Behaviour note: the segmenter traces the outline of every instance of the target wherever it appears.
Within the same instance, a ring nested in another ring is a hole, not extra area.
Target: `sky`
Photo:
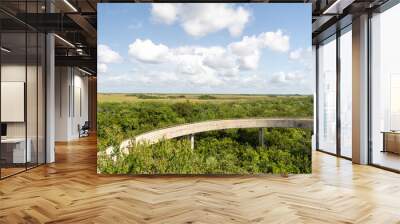
[[[204,93],[249,94],[311,94],[313,90],[313,73],[311,43],[311,4],[283,4],[249,3],[240,4],[224,3],[187,3],[142,3],[138,4],[126,3],[113,4],[101,3],[98,7],[98,84],[99,92],[128,93]]]

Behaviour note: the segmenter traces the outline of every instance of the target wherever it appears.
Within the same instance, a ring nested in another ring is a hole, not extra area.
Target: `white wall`
[[[70,135],[74,138],[79,138],[78,125],[82,126],[88,119],[88,78],[81,76],[82,73],[75,69],[74,71],[74,75],[73,86],[75,87],[70,89],[74,91],[72,94],[71,98],[74,102],[71,101],[71,116],[70,125],[71,123]],[[79,72],[77,76],[77,72]]]
[[[55,70],[55,141],[68,141],[69,124],[68,126],[69,108],[69,96],[68,96],[70,81],[69,68],[65,67],[56,67]]]
[[[70,67],[56,67],[56,76],[55,107],[55,124],[56,128],[55,141],[67,141],[79,138],[78,125],[83,125],[88,119],[88,78],[81,72],[78,69]]]

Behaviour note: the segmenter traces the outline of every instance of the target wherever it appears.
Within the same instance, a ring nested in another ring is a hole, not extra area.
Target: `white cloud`
[[[266,47],[270,48],[272,50],[279,52],[287,52],[289,49],[289,41],[290,39],[288,35],[284,35],[282,31],[280,30],[275,31],[277,32],[265,32],[261,34],[260,34],[258,38],[260,39],[262,44]]]
[[[216,46],[217,47],[204,48],[206,52],[204,60],[204,63],[213,68],[228,68],[234,66],[235,63],[233,58],[228,55],[225,48]]]
[[[298,60],[302,61],[310,59],[312,52],[311,48],[303,49],[304,48],[299,48],[294,50],[289,53],[289,59],[294,60]]]
[[[304,74],[298,71],[293,71],[295,72],[280,72],[273,74],[271,79],[271,83],[280,84],[286,84],[284,85],[293,84],[300,84],[304,82],[305,81],[305,77]]]
[[[218,46],[206,47],[190,46],[186,46],[173,49],[171,49],[170,60],[168,61],[177,65],[177,71],[188,75],[201,74],[207,72],[212,72],[219,76],[235,76],[239,71],[239,67],[237,64],[235,56],[229,53],[225,48]]]
[[[291,93],[308,94],[312,93],[313,85],[313,80],[308,73],[299,70],[273,73],[273,74],[260,73],[256,72],[249,74],[240,74],[234,77],[222,77],[213,72],[207,72],[189,75],[176,72],[177,71],[166,71],[162,68],[154,68],[152,71],[144,69],[121,74],[103,76],[99,76],[99,80],[100,91],[105,90],[113,92],[185,92],[212,93],[214,92],[227,93]]]
[[[107,45],[102,44],[98,45],[98,62],[101,63],[105,64],[114,63],[118,63],[122,61],[122,58],[118,52],[112,50],[108,45]]]
[[[173,58],[170,58],[172,62],[176,65],[177,71],[178,72],[183,74],[192,75],[203,73],[205,69],[204,66],[202,59],[203,60],[201,55],[197,55],[194,53],[190,54],[175,54]]]
[[[171,24],[174,23],[177,18],[177,16],[180,6],[180,4],[168,3],[154,4],[153,2],[151,12],[154,20],[161,23]]]
[[[205,85],[214,86],[222,84],[222,81],[220,77],[224,75],[223,69],[219,65],[215,64],[215,67],[211,67],[205,63],[204,59],[218,51],[223,50],[222,48],[218,47],[212,47],[208,48],[200,47],[192,47],[184,47],[173,49],[173,53],[169,61],[176,65],[176,73],[181,75],[183,79],[187,78],[187,79],[191,84],[200,85]]]
[[[306,69],[300,69],[302,70],[284,71],[278,72],[271,75],[268,79],[268,86],[271,91],[292,93],[309,94],[313,92],[314,86],[314,79],[312,74]]]
[[[132,71],[136,78],[133,82],[143,83],[150,86],[156,83],[160,85],[168,83],[175,85],[190,86],[210,86],[208,87],[223,86],[232,88],[239,83],[242,89],[245,84],[261,89],[271,77],[267,77],[255,75],[253,70],[257,69],[264,49],[269,49],[278,53],[287,52],[289,48],[289,36],[284,34],[279,29],[275,32],[265,32],[258,35],[248,36],[243,37],[241,41],[234,42],[225,46],[211,46],[207,47],[197,46],[184,46],[171,48],[161,43],[155,43],[148,39],[145,40],[137,39],[129,45],[129,55],[138,62],[139,70]],[[271,81],[278,82],[283,82],[293,78],[291,74],[287,75],[285,73],[284,77],[276,77]]]
[[[265,32],[258,35],[248,36],[244,36],[241,41],[237,42],[231,43],[228,47],[233,53],[239,57],[240,67],[243,69],[248,69],[253,70],[257,68],[259,60],[261,56],[261,52],[260,51],[264,48],[268,48],[274,51],[279,52],[286,52],[289,50],[290,42],[290,38],[288,35],[284,35],[280,29],[275,32]]]
[[[166,46],[162,44],[154,44],[151,40],[145,39],[147,40],[136,39],[135,42],[129,45],[129,49],[128,53],[136,59],[143,62],[150,63],[161,63],[165,61],[169,52],[169,48]]]
[[[98,73],[106,73],[108,70],[108,64],[117,63],[119,63],[123,61],[123,59],[118,52],[115,51],[111,49],[108,45],[103,44],[99,44],[101,45],[98,45],[98,63],[97,65]]]
[[[295,50],[294,50],[289,53],[289,58],[292,60],[296,60],[300,59],[302,55],[302,50],[304,49],[300,48]]]
[[[299,63],[304,66],[307,71],[312,72],[314,68],[313,69],[312,52],[312,48],[310,47],[305,49],[303,48],[299,48],[294,50],[289,53],[289,59],[294,62],[297,63]]]
[[[223,84],[223,82],[215,73],[209,72],[203,72],[205,73],[196,74],[190,77],[189,79],[192,84],[199,85],[217,86]]]
[[[248,36],[243,37],[241,41],[231,43],[227,47],[217,46],[208,47],[190,46],[186,46],[175,48],[170,48],[166,45],[154,43],[150,40],[146,40],[136,39],[133,43],[129,45],[129,55],[140,62],[149,63],[157,63],[172,62],[178,65],[179,69],[184,73],[198,73],[203,66],[216,70],[220,74],[228,76],[233,76],[237,74],[240,69],[247,70],[253,70],[257,69],[261,57],[261,53],[264,48],[267,48],[277,52],[287,52],[289,49],[289,36],[284,34],[280,29],[275,32],[265,32],[258,35]]]
[[[151,12],[154,20],[158,22],[170,25],[177,21],[185,31],[185,32],[192,36],[201,37],[211,33],[226,29],[233,36],[239,36],[250,19],[250,12],[241,6],[237,7],[231,4],[213,3],[200,4],[192,3],[175,4],[153,3]]]
[[[256,50],[250,54],[246,55],[242,55],[239,59],[241,64],[240,63],[241,68],[246,69],[254,70],[258,68],[258,66],[260,58],[260,53],[258,49]]]
[[[157,71],[143,71],[136,73],[137,80],[131,80],[136,82],[138,81],[143,83],[150,84],[154,82],[170,83],[171,84],[177,81],[178,81],[178,77],[176,73],[171,72]]]
[[[134,59],[140,62],[145,66],[149,63],[161,67],[166,70],[175,72],[181,78],[183,77],[194,84],[198,84],[219,85],[224,82],[233,80],[239,76],[242,70],[257,70],[263,48],[268,48],[273,51],[282,52],[288,51],[289,47],[289,36],[285,35],[279,30],[275,32],[267,32],[251,36],[246,36],[240,41],[232,43],[225,47],[221,46],[212,46],[208,47],[194,46],[183,46],[175,48],[170,48],[162,43],[154,43],[148,39],[144,40],[136,39],[133,43],[129,45],[129,55]],[[280,46],[276,46],[273,44],[279,44]]]
[[[98,72],[101,73],[106,73],[108,69],[108,68],[107,64],[102,63],[98,63],[97,68]]]
[[[159,79],[164,82],[174,82],[179,80],[179,79],[176,73],[170,72],[157,72],[158,76],[159,74]]]

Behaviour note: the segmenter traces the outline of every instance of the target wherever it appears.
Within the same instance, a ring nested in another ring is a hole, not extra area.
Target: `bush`
[[[217,99],[217,97],[210,95],[202,95],[198,97],[198,99],[203,100]]]
[[[125,96],[130,96],[137,97],[139,99],[163,99],[165,98],[159,95],[155,95],[139,94],[125,94]]]
[[[108,173],[128,173],[135,174],[156,173],[160,174],[167,173],[195,174],[208,173],[307,173],[311,172],[311,130],[280,128],[269,128],[265,130],[265,147],[259,148],[257,129],[246,129],[209,132],[196,135],[195,151],[190,149],[190,143],[184,139],[167,141],[150,146],[142,146],[132,149],[131,153],[126,156],[118,154],[115,161],[111,158],[104,156],[98,156],[98,167],[101,172]],[[313,113],[313,100],[312,96],[304,97],[298,97],[278,96],[258,100],[222,101],[216,101],[193,102],[188,100],[184,102],[170,100],[166,102],[150,101],[115,103],[117,102],[104,102],[98,104],[98,150],[103,151],[110,146],[117,148],[123,140],[145,132],[174,125],[208,120],[233,118],[268,117],[311,117]],[[150,96],[139,94],[134,96],[145,98]],[[210,99],[210,95],[203,95],[199,97]]]
[[[289,151],[277,148],[275,145],[264,147],[253,147],[247,144],[242,144],[227,137],[220,139],[208,136],[197,141],[195,149],[191,149],[189,140],[185,139],[177,140],[168,140],[152,145],[140,145],[133,148],[127,156],[119,155],[115,162],[110,158],[101,156],[99,168],[102,173],[114,174],[116,173],[139,174],[256,174],[265,173],[284,174],[311,173],[311,155],[306,152],[299,154],[293,154]]]

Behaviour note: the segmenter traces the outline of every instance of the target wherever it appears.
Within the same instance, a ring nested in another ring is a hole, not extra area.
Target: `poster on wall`
[[[221,3],[124,3],[114,4],[100,3],[98,10],[98,172],[104,174],[128,174],[132,175],[149,174],[290,174],[311,173],[311,152],[314,76],[312,63],[311,32],[311,4]]]

